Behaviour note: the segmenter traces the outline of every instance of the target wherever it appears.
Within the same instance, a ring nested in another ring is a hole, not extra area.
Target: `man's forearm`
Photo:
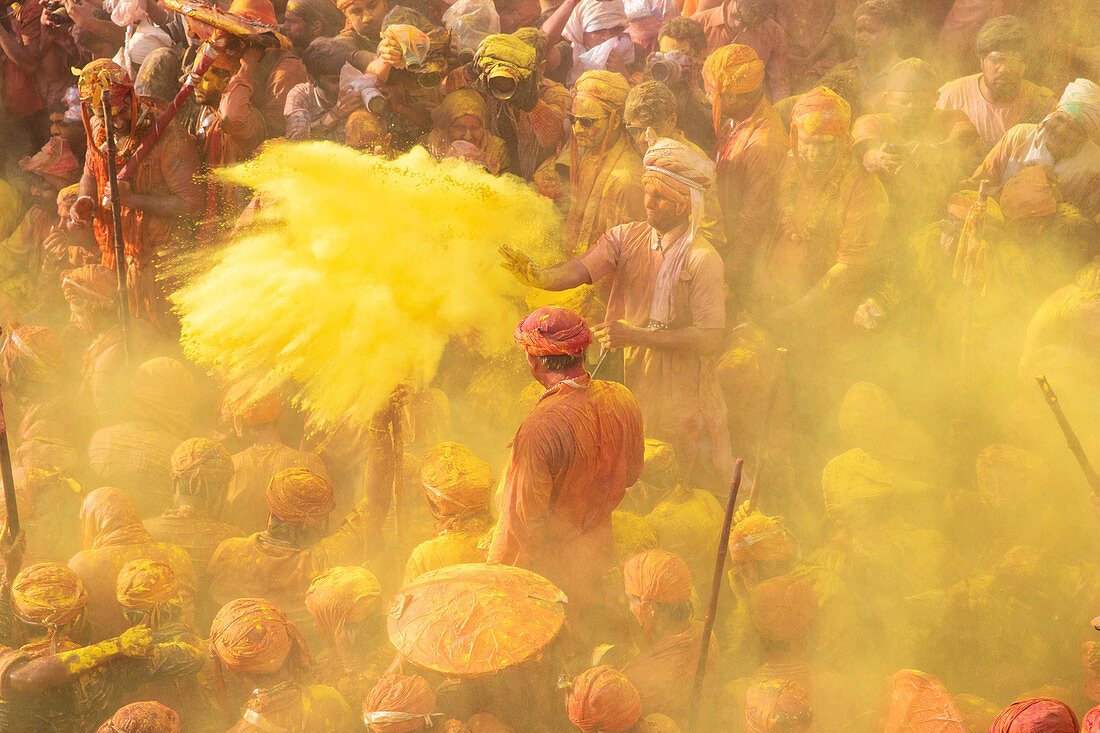
[[[38,68],[39,61],[34,52],[23,45],[20,39],[12,32],[0,25],[0,47],[11,61],[19,66],[32,71]]]
[[[98,644],[32,660],[9,673],[8,681],[12,689],[19,692],[32,692],[51,689],[74,679],[122,655],[121,646],[117,639],[110,639]]]
[[[196,213],[183,199],[173,195],[159,196],[136,194],[132,194],[124,200],[126,205],[131,208],[162,217],[178,217],[190,215]]]
[[[570,260],[539,271],[537,288],[552,291],[562,291],[586,284],[591,284],[591,277],[587,268],[578,260]]]
[[[692,326],[687,328],[677,329],[660,329],[656,330],[640,329],[638,333],[638,346],[655,350],[684,351],[692,352],[701,355],[709,355],[717,352],[721,347],[724,329],[718,328],[703,328]]]

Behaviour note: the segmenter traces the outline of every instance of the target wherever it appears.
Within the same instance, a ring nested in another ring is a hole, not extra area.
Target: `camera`
[[[648,65],[651,78],[655,81],[667,84],[674,84],[687,75],[691,62],[683,52],[675,50],[663,53],[657,52],[651,56]]]
[[[50,0],[44,4],[45,14],[49,22],[56,27],[64,27],[72,24],[73,22],[66,10],[61,0]]]

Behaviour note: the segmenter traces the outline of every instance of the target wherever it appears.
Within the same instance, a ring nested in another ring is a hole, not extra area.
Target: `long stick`
[[[770,428],[770,424],[785,366],[785,359],[788,353],[786,348],[781,347],[776,349],[775,365],[771,384],[769,389],[763,422],[758,438],[758,442],[754,465],[753,482],[749,489],[748,504],[750,509],[755,507],[758,499],[760,486],[767,454],[766,450]]]
[[[1100,477],[1092,466],[1076,434],[1062,410],[1059,400],[1044,375],[1039,375],[1035,378],[1066,439],[1068,447],[1075,457],[1085,476],[1094,494],[1100,498]]]
[[[130,319],[129,298],[127,284],[127,266],[125,258],[122,224],[121,197],[119,191],[119,178],[117,166],[117,148],[114,130],[109,91],[105,90],[102,95],[103,119],[106,136],[107,164],[111,194],[112,222],[115,265],[119,298],[119,315],[127,364],[133,364],[133,354],[130,330]]]
[[[600,371],[605,361],[612,351],[609,349],[607,349],[602,352],[597,364],[591,373],[590,378],[594,380],[596,376]]]
[[[9,538],[13,543],[20,530],[18,510],[12,468],[2,396],[0,394],[0,479],[2,479],[4,497],[7,514],[7,525]]]
[[[696,722],[708,656],[711,636],[715,621],[726,556],[728,551],[729,537],[743,474],[743,458],[737,458],[735,472],[726,506],[723,526],[719,542],[706,617],[705,618],[701,643],[690,703],[688,733],[696,733]]]
[[[403,510],[403,477],[404,443],[402,420],[403,405],[399,403],[395,410],[391,428],[394,456],[393,499],[393,513],[395,536],[395,543],[400,547],[401,535],[403,525],[401,517]]]

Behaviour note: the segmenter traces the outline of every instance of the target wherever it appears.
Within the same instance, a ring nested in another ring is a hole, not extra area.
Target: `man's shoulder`
[[[939,91],[941,105],[945,103],[961,103],[965,97],[971,96],[978,90],[978,84],[981,74],[979,73],[958,78],[947,82],[941,86]]]
[[[702,24],[706,31],[714,27],[723,25],[725,22],[725,9],[723,4],[707,10],[700,11],[691,16],[691,19],[696,21]]]

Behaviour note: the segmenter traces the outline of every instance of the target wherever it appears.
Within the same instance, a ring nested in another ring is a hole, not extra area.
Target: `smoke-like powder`
[[[304,408],[319,411],[324,417],[365,419],[396,383],[412,378],[424,384],[433,376],[447,341],[457,336],[486,355],[509,346],[512,327],[519,319],[522,288],[498,264],[497,246],[505,242],[530,252],[546,254],[557,240],[560,223],[551,203],[515,178],[493,176],[466,163],[448,160],[437,164],[420,148],[393,162],[330,143],[274,145],[252,161],[227,172],[225,177],[254,189],[263,205],[254,224],[240,231],[213,257],[208,269],[172,296],[181,317],[184,347],[191,358],[235,378],[245,377],[285,386]]]

